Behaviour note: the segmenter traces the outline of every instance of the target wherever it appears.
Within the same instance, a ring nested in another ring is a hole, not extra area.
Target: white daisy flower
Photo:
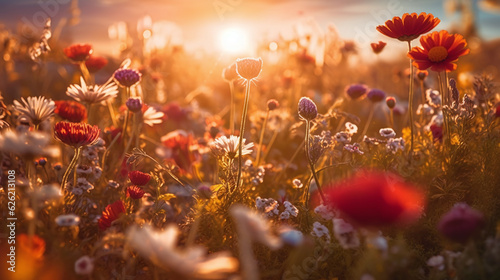
[[[36,97],[29,97],[25,99],[21,98],[22,103],[14,99],[14,108],[31,121],[34,125],[38,125],[52,116],[56,107],[55,102],[51,99],[47,99],[43,96]]]
[[[212,152],[218,157],[226,156],[230,158],[235,158],[239,156],[238,146],[239,140],[239,136],[230,135],[230,137],[223,136],[219,137],[213,141],[210,145]],[[247,155],[252,153],[251,149],[254,145],[254,143],[245,144],[246,140],[247,139],[243,139],[242,142],[243,147],[242,148],[242,155]]]
[[[74,214],[69,214],[65,215],[61,215],[57,217],[56,217],[55,221],[58,226],[63,227],[68,227],[77,226],[80,222],[80,217]]]
[[[148,107],[148,109],[144,112],[142,117],[144,123],[150,126],[152,126],[155,124],[160,124],[164,121],[162,119],[164,115],[164,113],[162,112],[158,112],[152,107]]]
[[[118,86],[113,83],[108,83],[100,86],[96,85],[87,85],[82,77],[80,78],[81,86],[76,84],[70,85],[67,89],[66,94],[76,100],[82,103],[92,104],[101,102],[115,97],[118,93]]]
[[[88,256],[84,256],[80,258],[75,262],[75,273],[79,275],[90,275],[92,272],[94,268],[94,263],[93,259]]]

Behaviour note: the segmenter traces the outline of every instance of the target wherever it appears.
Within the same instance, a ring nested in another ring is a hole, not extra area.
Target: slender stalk
[[[266,116],[262,126],[261,132],[259,140],[258,150],[257,151],[256,166],[259,166],[261,157],[260,155],[261,155],[263,140],[267,124],[270,112],[269,108],[266,113]]]
[[[231,135],[234,135],[235,129],[235,105],[234,94],[235,96],[234,87],[234,81],[230,81],[229,83],[230,89],[230,112],[230,131]]]
[[[239,137],[238,152],[238,168],[237,179],[235,187],[239,187],[240,182],[241,178],[242,168],[242,147],[243,143],[244,131],[245,126],[249,100],[250,86],[250,80],[246,80],[246,90],[243,109],[242,114]]]
[[[450,146],[450,134],[447,115],[443,107],[446,105],[446,100],[443,83],[440,71],[438,74],[438,81],[440,89],[441,97],[442,98],[441,103],[443,118],[445,128],[444,131],[443,136],[446,142],[446,146]]]
[[[82,151],[82,147],[77,147],[79,148],[75,148],[75,153],[70,163],[63,176],[61,184],[61,190],[64,189],[68,179],[69,175],[74,168],[80,156]]]
[[[89,103],[85,103],[85,105],[87,112],[87,121],[90,125],[91,123],[91,105],[93,104]]]
[[[390,116],[390,127],[394,129],[394,116],[393,109],[390,109],[390,114],[389,112]]]
[[[357,141],[361,141],[362,138],[363,140],[363,136],[366,135],[368,129],[373,117],[374,111],[374,106],[375,105],[371,104],[371,108],[370,109],[368,118],[366,123],[365,124],[364,128],[361,134],[360,135],[360,139]],[[392,113],[392,110],[391,111]]]
[[[410,146],[410,156],[413,155],[414,141],[414,129],[413,110],[414,110],[413,105],[413,97],[414,91],[413,93],[414,81],[414,74],[413,59],[410,59],[410,73],[409,94],[409,108],[410,128],[411,137]],[[409,53],[411,50],[411,41],[408,41],[408,43]]]
[[[92,80],[89,72],[85,64],[85,62],[82,62],[79,64],[82,75],[87,84],[87,85],[92,84]]]
[[[265,161],[276,139],[279,132],[279,129],[276,129],[274,132],[270,141],[263,156],[261,160],[264,161]]]
[[[325,196],[322,190],[316,173],[315,168],[309,153],[310,145],[310,121],[306,120],[306,127],[305,146],[305,151],[307,159],[309,163],[310,169],[317,186],[319,192],[323,202],[325,202]]]
[[[113,106],[110,100],[108,100],[106,101],[107,105],[108,111],[114,127],[117,127],[117,123],[115,118],[115,114]]]

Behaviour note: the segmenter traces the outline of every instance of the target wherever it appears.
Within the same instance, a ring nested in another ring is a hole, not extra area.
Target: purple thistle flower
[[[316,118],[318,113],[317,107],[313,101],[309,98],[307,97],[303,97],[299,100],[298,107],[298,113],[300,117],[308,121],[310,121]]]
[[[120,86],[125,87],[131,87],[137,84],[141,79],[141,75],[137,70],[131,69],[119,69],[115,71],[114,75],[114,79]]]
[[[356,100],[361,98],[368,92],[368,88],[366,85],[360,84],[353,84],[348,86],[347,86],[345,92],[346,90],[347,97],[348,95],[351,99]]]

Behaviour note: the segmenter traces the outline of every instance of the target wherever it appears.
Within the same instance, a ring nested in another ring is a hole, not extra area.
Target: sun
[[[250,50],[248,32],[240,27],[231,27],[222,30],[218,36],[218,45],[221,50],[225,52],[236,54],[240,54],[242,53],[249,52]]]

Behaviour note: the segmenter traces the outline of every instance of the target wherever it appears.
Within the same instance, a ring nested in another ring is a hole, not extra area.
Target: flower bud
[[[386,103],[388,107],[388,108],[393,109],[394,109],[396,105],[396,101],[394,97],[387,97],[386,99]]]
[[[223,68],[222,77],[226,82],[231,82],[238,79],[239,78],[238,74],[236,70],[236,63],[234,63],[224,69]]]
[[[141,111],[143,104],[142,105],[142,100],[139,98],[130,97],[126,102],[126,105],[129,110],[134,113]]]
[[[385,99],[386,95],[385,92],[379,89],[372,89],[368,92],[367,97],[370,101],[374,103],[379,102]]]
[[[428,75],[428,71],[424,70],[419,70],[418,69],[417,74],[418,79],[422,81],[425,80]]]
[[[237,59],[236,64],[236,70],[239,76],[247,80],[251,80],[257,78],[259,75],[262,69],[263,62],[261,58],[244,58],[240,59]]]
[[[267,106],[269,111],[271,111],[277,109],[279,106],[279,102],[275,99],[270,99],[269,101],[268,99]]]
[[[461,243],[464,243],[470,239],[484,224],[484,218],[482,213],[472,208],[465,203],[457,203],[454,207],[441,218],[438,225],[438,229],[444,236],[453,241]]]
[[[316,118],[318,113],[316,104],[309,98],[307,97],[303,97],[299,100],[298,107],[298,113],[301,118],[306,120],[308,121],[312,120]]]
[[[368,92],[368,88],[366,85],[360,84],[354,84],[346,87],[345,91],[346,91],[347,96],[353,100],[356,100],[361,98]]]
[[[210,199],[212,196],[212,192],[209,186],[205,185],[200,185],[202,186],[198,187],[198,193],[200,197],[201,198],[206,199]]]

